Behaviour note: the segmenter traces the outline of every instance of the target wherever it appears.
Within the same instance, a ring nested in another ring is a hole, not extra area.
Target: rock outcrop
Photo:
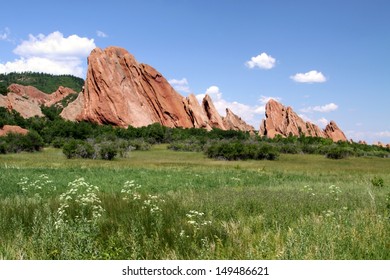
[[[29,132],[28,130],[20,127],[21,126],[8,125],[4,125],[3,128],[0,129],[0,137],[3,136],[4,136],[10,133],[13,133],[25,135]]]
[[[334,142],[341,141],[347,141],[347,139],[342,131],[338,127],[334,121],[331,121],[323,131],[316,125],[310,122],[305,121],[295,113],[291,107],[286,107],[276,101],[271,99],[266,105],[266,119],[262,121],[260,128],[259,135],[274,138],[277,134],[286,137],[290,135],[295,136],[305,135],[306,136],[316,137],[331,138]]]
[[[103,50],[99,48],[94,49],[88,58],[88,70],[84,90],[75,101],[65,108],[61,114],[63,118],[74,121],[86,120],[100,124],[109,124],[124,127],[130,126],[137,127],[147,126],[156,122],[168,127],[201,128],[209,130],[213,128],[226,129],[237,129],[244,128],[243,130],[253,129],[229,110],[226,121],[220,116],[209,95],[205,96],[201,105],[193,94],[186,98],[177,93],[164,77],[154,68],[146,64],[138,63],[134,57],[123,48],[115,47],[109,47]]]
[[[24,118],[28,118],[36,116],[40,117],[44,116],[41,110],[39,102],[37,102],[34,100],[24,96],[20,96],[19,94],[11,92],[6,95],[8,96],[4,96],[0,95],[0,107],[4,107],[11,111],[12,110],[14,110],[20,113],[20,115]]]
[[[114,47],[109,47],[104,50],[97,48],[93,50],[88,58],[88,70],[84,90],[83,108],[75,118],[77,120],[85,120],[101,124],[108,124],[125,127],[130,125],[136,127],[144,126],[158,122],[167,127],[192,127],[192,122],[190,117],[184,109],[183,97],[174,90],[168,82],[162,75],[149,65],[138,63],[132,55],[122,48]],[[63,115],[67,116],[67,111]]]
[[[0,107],[4,107],[10,110],[14,110],[20,113],[21,117],[28,118],[36,116],[41,117],[43,116],[43,114],[40,107],[43,105],[49,107],[58,102],[69,95],[76,93],[72,89],[60,86],[58,90],[51,94],[47,94],[39,90],[32,86],[25,86],[17,84],[11,84],[8,88],[9,93],[5,96],[0,95]]]
[[[254,131],[254,127],[250,125],[249,125],[238,116],[234,114],[231,110],[227,108],[226,111],[226,115],[223,119],[224,126],[225,128],[230,130],[247,131]]]
[[[331,138],[334,142],[343,141],[348,141],[344,133],[343,132],[337,125],[334,121],[331,121],[326,127],[324,130],[324,132],[327,138]]]
[[[209,123],[212,128],[216,128],[224,130],[226,130],[222,117],[219,114],[212,101],[211,97],[207,94],[206,94],[202,102],[202,107],[209,121]]]
[[[190,94],[184,101],[185,110],[190,117],[191,120],[194,128],[202,128],[208,130],[209,132],[212,128],[210,125],[210,121],[206,114],[204,110],[200,105],[197,99],[194,94]]]

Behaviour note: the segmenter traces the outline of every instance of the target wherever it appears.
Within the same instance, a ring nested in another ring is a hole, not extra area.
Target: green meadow
[[[390,159],[365,157],[351,157],[339,160],[328,159],[322,155],[283,154],[275,161],[224,161],[207,158],[203,153],[191,152],[177,152],[168,150],[166,145],[156,145],[149,151],[131,151],[127,157],[111,161],[82,159],[66,159],[61,149],[47,148],[40,152],[0,155],[0,259],[299,259],[390,259]]]

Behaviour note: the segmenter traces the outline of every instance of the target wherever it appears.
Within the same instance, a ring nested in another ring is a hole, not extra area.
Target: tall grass
[[[205,159],[195,153],[180,153],[157,149],[150,152],[137,152],[125,160],[116,160],[108,164],[102,161],[72,160],[62,167],[55,164],[64,161],[55,149],[32,155],[0,156],[0,237],[0,258],[5,259],[390,259],[389,178],[388,172],[389,161],[381,159],[350,159],[337,162],[316,156],[283,156],[276,162],[222,162]],[[371,182],[374,177],[383,179],[379,188]],[[48,159],[40,162],[36,159],[44,156]]]

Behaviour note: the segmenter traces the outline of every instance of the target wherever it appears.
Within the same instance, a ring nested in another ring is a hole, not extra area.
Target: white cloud
[[[319,112],[326,113],[337,110],[339,106],[334,103],[330,103],[322,106],[317,106],[304,108],[299,111],[306,113],[317,112]]]
[[[9,41],[10,39],[9,38],[10,34],[10,30],[7,26],[3,31],[0,32],[0,40],[2,40]]]
[[[98,30],[96,32],[97,36],[102,38],[106,38],[109,36],[107,34],[102,31]]]
[[[20,56],[16,60],[0,64],[0,73],[11,72],[15,72],[32,71],[49,73],[54,74],[71,74],[76,76],[83,77],[84,71],[82,65],[88,55],[96,46],[93,39],[72,35],[68,37],[64,37],[62,33],[56,31],[46,36],[42,34],[35,36],[30,34],[28,40],[24,41],[14,49],[14,53]]]
[[[252,69],[256,67],[263,69],[270,69],[274,67],[276,62],[275,58],[265,53],[261,53],[261,54],[255,57],[252,57],[251,60],[247,61],[245,64],[248,68]]]
[[[301,83],[322,83],[326,81],[327,80],[325,76],[322,73],[315,70],[313,70],[306,73],[298,73],[290,77],[290,78],[296,82]]]
[[[330,123],[326,118],[322,117],[323,118],[318,119],[315,123],[321,127],[325,127]]]
[[[190,90],[188,82],[186,78],[182,78],[181,80],[174,79],[170,79],[168,82],[170,83],[172,87],[174,87],[177,91],[185,93],[190,93]]]
[[[216,108],[218,112],[221,116],[226,116],[226,108],[230,109],[237,115],[243,119],[247,123],[252,125],[256,128],[258,128],[261,120],[264,116],[265,110],[265,105],[270,99],[281,100],[277,97],[271,97],[261,96],[259,100],[260,104],[254,105],[249,105],[245,104],[235,101],[228,101],[223,98],[223,94],[217,86],[210,86],[204,94],[200,94],[196,95],[197,99],[201,103],[206,94],[210,95]]]

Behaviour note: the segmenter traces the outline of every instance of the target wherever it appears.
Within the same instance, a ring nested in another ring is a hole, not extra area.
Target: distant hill
[[[14,83],[22,85],[26,85],[32,86],[44,92],[49,94],[55,92],[59,86],[62,86],[70,88],[77,92],[80,92],[84,84],[84,79],[70,75],[55,75],[43,73],[30,72],[26,72],[18,73],[13,72],[13,73],[4,74],[0,74],[0,94],[6,95],[7,91],[7,87]]]

